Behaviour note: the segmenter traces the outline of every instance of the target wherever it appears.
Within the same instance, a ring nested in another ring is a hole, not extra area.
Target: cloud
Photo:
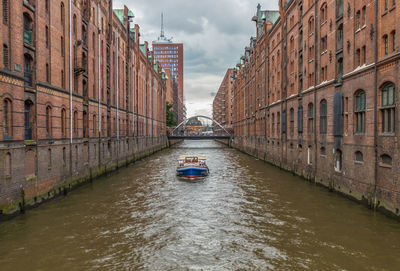
[[[188,116],[201,112],[211,117],[211,111],[213,98],[212,94],[217,92],[225,73],[228,68],[235,66],[241,55],[244,51],[244,47],[248,45],[250,37],[255,35],[255,26],[251,19],[256,11],[258,0],[164,0],[137,0],[133,1],[127,0],[114,0],[114,8],[122,8],[124,4],[135,13],[134,23],[140,24],[141,34],[141,41],[151,41],[156,40],[160,33],[160,15],[164,13],[165,36],[173,37],[173,41],[184,43],[184,94],[187,107]],[[263,9],[277,9],[279,0],[265,1],[261,3]]]

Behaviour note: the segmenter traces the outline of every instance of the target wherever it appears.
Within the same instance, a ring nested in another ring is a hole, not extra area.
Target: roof
[[[140,44],[140,47],[139,45],[141,52],[144,53],[142,54],[146,56],[146,48],[145,44]]]
[[[264,10],[266,11],[262,11],[262,19],[265,19],[266,22],[271,22],[273,25],[279,19],[280,15],[279,11],[273,10]]]
[[[123,25],[124,23],[124,9],[113,9],[113,10],[115,14]],[[128,17],[135,17],[134,13],[130,10],[128,8]]]
[[[202,155],[182,155],[180,156],[179,156],[178,160],[185,160],[186,157],[197,157],[199,161],[200,160],[206,160],[206,156]]]
[[[130,31],[130,35],[132,39],[134,39],[135,44],[137,42],[136,39],[136,29],[135,28],[131,28]]]

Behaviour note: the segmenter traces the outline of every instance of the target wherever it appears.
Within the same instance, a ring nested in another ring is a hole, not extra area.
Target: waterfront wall
[[[0,151],[0,162],[4,162],[6,154],[10,154],[14,158],[20,161],[15,163],[12,174],[2,179],[2,190],[0,196],[0,204],[1,216],[6,217],[11,214],[19,212],[59,195],[63,195],[75,187],[119,168],[167,147],[167,139],[165,135],[156,137],[132,137],[77,140],[72,144],[54,141],[50,144],[21,145],[10,149]],[[32,174],[26,175],[29,170]]]

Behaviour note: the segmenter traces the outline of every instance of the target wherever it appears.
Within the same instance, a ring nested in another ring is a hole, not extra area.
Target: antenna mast
[[[163,17],[163,13],[161,13],[161,32],[160,37],[163,38],[164,36],[164,28]]]

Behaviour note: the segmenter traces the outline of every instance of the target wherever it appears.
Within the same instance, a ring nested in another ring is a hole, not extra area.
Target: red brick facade
[[[384,208],[399,216],[400,201],[399,126],[399,103],[400,53],[399,48],[400,10],[395,1],[365,0],[305,1],[280,1],[280,11],[263,11],[258,7],[257,14],[253,18],[257,26],[257,37],[253,38],[236,68],[233,90],[233,126],[235,135],[234,146],[254,155],[347,195],[366,202],[371,206]]]
[[[213,119],[217,122],[227,130],[232,130],[231,116],[232,112],[231,94],[232,90],[233,82],[232,75],[235,69],[228,69],[226,73],[215,97],[213,101]],[[215,123],[213,124],[214,132],[219,132],[224,133]]]
[[[6,0],[1,2],[0,43],[2,47],[0,54],[0,96],[2,103],[0,110],[1,123],[0,142],[0,210],[5,213],[14,211],[16,204],[25,201],[37,201],[78,180],[98,175],[142,154],[165,146],[165,77],[158,65],[152,62],[147,43],[139,44],[139,25],[131,26],[130,20],[134,14],[126,8],[119,10],[112,10],[112,0],[54,0],[48,1],[36,0],[16,1]]]

